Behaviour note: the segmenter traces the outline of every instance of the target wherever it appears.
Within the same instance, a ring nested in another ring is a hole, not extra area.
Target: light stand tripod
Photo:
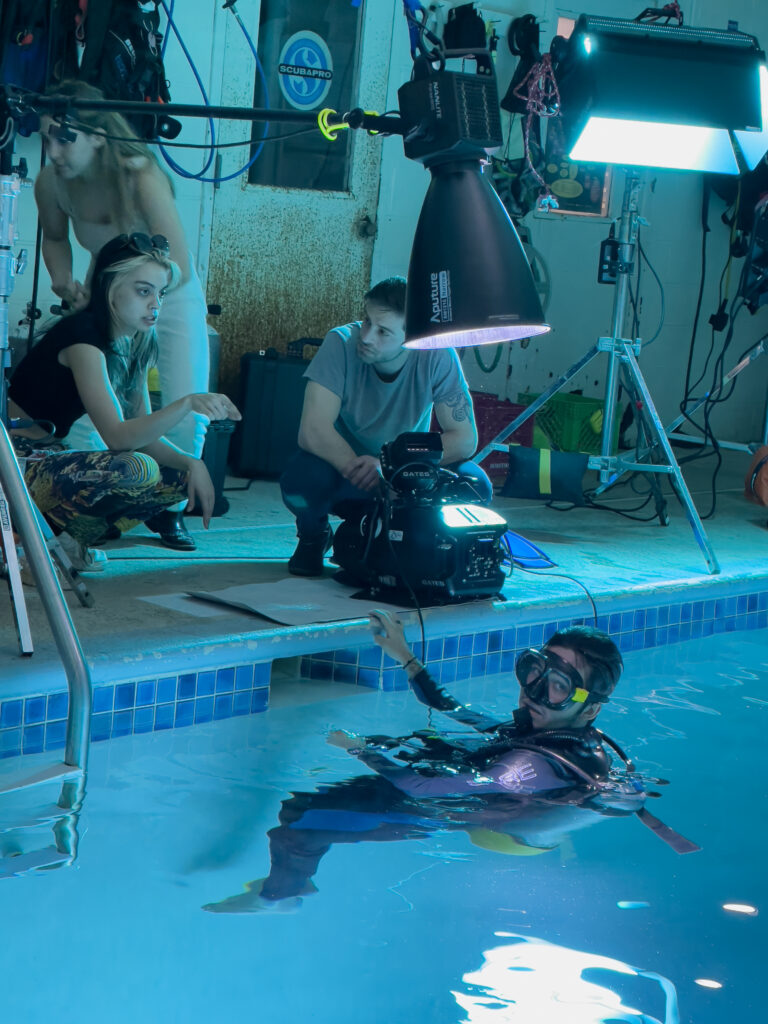
[[[600,454],[589,457],[588,468],[598,471],[603,484],[614,481],[626,472],[638,472],[667,475],[687,517],[711,574],[719,574],[720,568],[636,359],[641,349],[640,338],[632,341],[622,337],[638,226],[638,202],[641,183],[637,171],[629,169],[626,174],[621,216],[619,220],[617,272],[610,337],[601,337],[590,351],[572,366],[474,457],[479,462],[492,451],[507,451],[506,440],[554,395],[601,353],[607,353],[609,362],[606,379]],[[642,428],[648,439],[644,462],[613,454],[615,409],[620,379],[634,403]],[[666,524],[666,517],[657,497],[657,512],[662,523]]]

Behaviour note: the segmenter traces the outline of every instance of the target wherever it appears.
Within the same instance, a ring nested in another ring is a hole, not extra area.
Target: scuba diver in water
[[[347,750],[376,773],[328,786],[312,793],[295,793],[280,806],[279,825],[270,831],[270,872],[267,878],[247,883],[245,892],[205,906],[206,911],[224,913],[291,910],[301,903],[301,896],[317,891],[311,881],[324,854],[335,844],[424,838],[445,831],[465,830],[475,846],[524,857],[554,850],[566,835],[610,815],[634,814],[680,853],[699,849],[644,810],[645,787],[621,749],[592,724],[618,682],[623,666],[621,654],[609,636],[582,625],[556,632],[541,650],[527,650],[517,658],[516,673],[522,691],[511,721],[499,721],[458,702],[441,688],[407,645],[401,621],[390,613],[375,610],[369,614],[375,643],[404,667],[414,694],[424,704],[469,729],[452,734],[424,729],[405,737],[359,736],[338,730],[328,736],[329,743]],[[617,770],[609,748],[624,762]]]

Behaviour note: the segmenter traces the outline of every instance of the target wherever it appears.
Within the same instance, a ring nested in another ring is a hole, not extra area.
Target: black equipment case
[[[245,353],[241,358],[241,394],[240,409],[243,419],[237,424],[232,441],[231,467],[233,475],[245,477],[279,477],[289,458],[298,448],[297,440],[306,381],[302,377],[309,363],[302,359],[279,356],[273,349],[264,353]]]

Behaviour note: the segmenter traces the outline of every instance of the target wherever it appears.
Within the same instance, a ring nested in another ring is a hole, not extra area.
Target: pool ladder
[[[0,838],[17,828],[28,828],[31,824],[50,823],[54,834],[54,844],[43,850],[14,854],[7,859],[0,850],[0,874],[17,874],[29,869],[73,861],[77,852],[77,821],[84,795],[89,745],[92,690],[90,674],[44,538],[6,429],[0,418],[0,486],[15,528],[19,535],[67,677],[69,701],[64,760],[31,773],[8,777],[0,774],[0,796],[61,780],[61,795],[43,819],[26,820],[0,831]]]

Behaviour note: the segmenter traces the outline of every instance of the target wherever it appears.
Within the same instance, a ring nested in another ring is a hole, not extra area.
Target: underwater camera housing
[[[342,568],[341,577],[380,593],[434,603],[448,603],[498,595],[505,578],[501,540],[507,529],[507,521],[488,508],[459,500],[472,495],[472,482],[438,466],[443,451],[440,433],[405,433],[382,447],[380,464],[388,493],[361,514],[344,520],[335,531],[333,560]]]

